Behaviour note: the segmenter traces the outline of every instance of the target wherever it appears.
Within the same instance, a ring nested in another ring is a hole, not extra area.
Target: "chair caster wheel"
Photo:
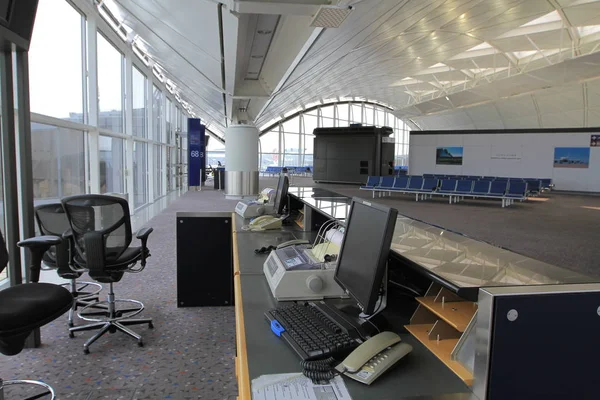
[[[73,332],[69,332],[69,338],[75,338],[75,336]]]
[[[144,347],[144,345],[143,341],[140,340],[138,343],[138,347]]]
[[[68,322],[68,326],[69,328],[74,327],[74,323],[72,322]]]
[[[154,326],[152,322],[149,322],[148,325],[149,329],[154,329]]]
[[[90,353],[89,349],[88,348],[84,348],[84,354],[86,354],[86,355]]]
[[[109,329],[109,333],[114,334],[112,333],[116,333],[117,330],[116,327],[112,327],[112,325]]]

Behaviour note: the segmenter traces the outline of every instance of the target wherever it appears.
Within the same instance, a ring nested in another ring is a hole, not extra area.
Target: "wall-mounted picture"
[[[554,153],[554,168],[589,168],[590,151],[590,147],[562,147],[560,148],[556,147]]]
[[[462,165],[463,161],[463,147],[438,147],[436,150],[436,165]]]

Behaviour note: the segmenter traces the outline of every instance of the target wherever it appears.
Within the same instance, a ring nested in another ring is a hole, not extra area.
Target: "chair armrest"
[[[142,257],[140,263],[143,268],[146,264],[146,260],[150,255],[149,251],[147,247],[147,242],[149,235],[153,232],[153,228],[152,227],[149,227],[145,228],[141,228],[136,234],[136,238],[141,240],[142,244]]]
[[[38,282],[39,280],[43,255],[52,246],[60,244],[62,241],[61,237],[48,235],[46,236],[39,236],[26,239],[17,243],[18,246],[24,248],[28,248],[31,254],[31,263],[30,267],[31,273],[31,282]]]
[[[83,266],[79,265],[75,262],[76,249],[75,248],[75,241],[72,229],[70,228],[62,234],[63,240],[66,242],[63,248],[67,248],[68,265],[70,269],[74,272],[81,273],[90,270]],[[57,253],[59,250],[57,247]]]
[[[136,238],[141,240],[146,242],[149,236],[153,231],[153,229],[152,227],[149,227],[145,228],[141,228],[136,234]]]

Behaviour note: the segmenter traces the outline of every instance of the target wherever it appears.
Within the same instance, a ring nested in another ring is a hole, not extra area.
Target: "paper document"
[[[253,400],[299,400],[303,399],[318,400],[352,400],[342,378],[338,375],[328,383],[323,385],[315,384],[301,373],[290,373],[288,374],[264,375],[252,380],[252,396]]]

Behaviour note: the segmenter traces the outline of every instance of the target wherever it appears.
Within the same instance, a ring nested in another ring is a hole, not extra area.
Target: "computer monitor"
[[[287,203],[287,199],[289,186],[289,180],[287,176],[282,174],[280,175],[274,201],[274,210],[275,214],[279,215],[283,214],[284,207]]]
[[[334,279],[358,305],[364,315],[368,316],[382,311],[384,304],[376,307],[387,266],[387,262],[398,213],[396,209],[391,208],[358,198],[353,198],[350,211],[346,221],[346,227],[335,274]]]

